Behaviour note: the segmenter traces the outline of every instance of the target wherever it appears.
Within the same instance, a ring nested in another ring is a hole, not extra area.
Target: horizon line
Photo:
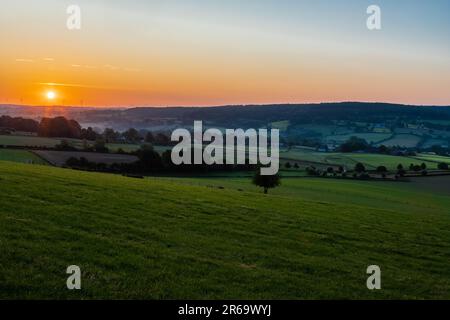
[[[42,105],[6,103],[0,103],[0,107],[19,107],[42,108],[68,108],[91,109],[127,109],[150,108],[157,108],[161,109],[166,108],[168,109],[173,108],[209,108],[232,107],[272,106],[305,105],[341,104],[346,104],[344,103],[353,104],[384,104],[400,106],[417,107],[450,107],[450,104],[414,104],[378,101],[338,101],[328,102],[293,102],[285,103],[281,102],[277,103],[249,103],[233,104],[211,105],[181,105],[159,106],[144,105],[136,106],[131,105],[125,106],[90,106],[68,105]]]

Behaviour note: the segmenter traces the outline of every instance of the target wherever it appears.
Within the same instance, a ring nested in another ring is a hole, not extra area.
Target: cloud
[[[19,58],[14,60],[17,62],[21,62],[32,63],[35,61],[31,59],[27,59]]]

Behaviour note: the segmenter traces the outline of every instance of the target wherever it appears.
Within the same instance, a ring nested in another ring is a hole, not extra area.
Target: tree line
[[[102,140],[106,143],[122,142],[135,143],[148,142],[146,143],[161,145],[171,145],[170,136],[162,132],[155,133],[147,131],[141,131],[131,128],[123,132],[116,131],[110,128],[106,128],[103,132],[99,133],[90,127],[86,128],[82,128],[80,124],[75,120],[67,119],[64,117],[46,118],[42,118],[39,122],[32,119],[25,119],[20,117],[0,116],[0,127],[4,133],[11,133],[15,131],[21,131],[34,133],[42,137],[82,139],[90,141]]]

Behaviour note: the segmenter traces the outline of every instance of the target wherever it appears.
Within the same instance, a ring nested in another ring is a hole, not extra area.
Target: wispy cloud
[[[17,62],[21,62],[32,63],[35,61],[31,59],[18,58],[14,60]]]

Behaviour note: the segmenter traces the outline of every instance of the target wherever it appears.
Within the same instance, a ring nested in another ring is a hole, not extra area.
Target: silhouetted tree
[[[155,138],[152,132],[148,132],[146,135],[145,141],[148,143],[153,144],[155,143]]]
[[[131,128],[126,131],[122,133],[123,137],[129,142],[134,143],[139,142],[141,139],[139,133],[136,129],[132,128]]]
[[[367,149],[369,145],[368,144],[365,140],[357,137],[351,137],[348,141],[343,144],[342,144],[340,148],[342,152],[346,152],[363,151]]]
[[[260,170],[258,170],[253,178],[253,184],[260,187],[264,188],[264,194],[268,194],[268,189],[274,188],[280,185],[281,183],[281,179],[279,175],[280,174],[270,175],[261,175]]]
[[[77,138],[80,138],[82,131],[81,126],[74,120],[68,120],[63,117],[57,117],[55,118],[43,118],[39,124],[38,133],[39,136],[50,137]]]
[[[94,146],[94,150],[97,152],[102,153],[108,153],[109,151],[109,150],[106,146],[105,141],[102,139],[97,139],[95,142]]]
[[[98,137],[99,135],[90,127],[89,127],[86,129],[83,128],[81,131],[81,138],[84,139],[92,141],[95,141]]]
[[[358,173],[361,173],[366,171],[366,170],[365,166],[361,163],[357,163],[355,166],[354,170]]]
[[[120,133],[111,128],[106,128],[102,134],[104,139],[106,143],[112,143],[117,142],[120,136]]]
[[[447,170],[449,169],[449,165],[446,163],[439,163],[438,165],[438,169],[441,170]]]
[[[163,146],[167,146],[170,145],[170,141],[171,142],[169,137],[162,133],[158,133],[155,138],[155,144]]]

